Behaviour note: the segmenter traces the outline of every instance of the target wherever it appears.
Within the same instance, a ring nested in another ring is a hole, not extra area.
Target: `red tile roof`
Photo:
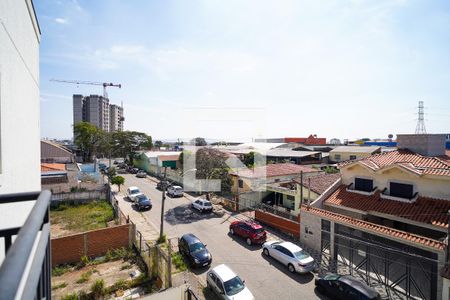
[[[448,211],[450,208],[450,201],[446,200],[436,199],[419,196],[416,201],[412,203],[408,203],[380,198],[380,191],[376,191],[373,195],[368,196],[346,191],[346,186],[342,185],[332,194],[325,200],[324,204],[337,205],[368,212],[372,211],[391,215],[431,225],[442,228],[448,227]]]
[[[302,208],[302,212],[308,212],[324,218],[339,222],[339,223],[346,224],[350,225],[354,227],[367,229],[374,232],[391,236],[400,239],[406,240],[410,242],[416,243],[432,248],[439,250],[444,250],[446,246],[443,242],[422,236],[407,232],[372,223],[353,218],[346,216],[321,209],[316,208],[312,207],[308,207],[304,205]]]
[[[324,192],[334,183],[339,179],[341,175],[339,173],[333,174],[329,174],[325,173],[315,176],[311,176],[307,178],[303,178],[303,186],[307,188],[309,187],[309,180],[310,182],[310,190],[318,194],[322,194]],[[296,182],[300,183],[300,180],[297,179]]]
[[[279,164],[269,164],[265,166],[256,167],[252,169],[246,169],[232,172],[229,174],[235,175],[239,175],[240,177],[249,178],[272,177],[288,175],[300,175],[300,172],[309,173],[318,172],[318,170],[305,166],[288,163],[281,163]]]
[[[41,163],[41,172],[58,171],[65,171],[66,169],[65,164],[53,163]]]
[[[450,176],[450,159],[448,156],[432,157],[423,156],[409,150],[403,149],[405,150],[399,150],[373,155],[369,157],[357,160],[344,162],[338,165],[340,167],[344,167],[358,163],[362,164],[374,171],[377,171],[384,168],[392,166],[398,166],[409,170],[419,175],[427,174],[427,175]]]

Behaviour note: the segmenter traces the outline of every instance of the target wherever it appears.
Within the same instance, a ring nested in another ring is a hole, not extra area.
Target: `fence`
[[[277,215],[257,209],[255,211],[255,220],[268,225],[283,232],[293,236],[297,239],[301,238],[300,237],[300,226],[299,217],[297,217],[297,220],[293,220],[281,217]]]
[[[108,197],[106,188],[105,189],[90,191],[76,192],[67,192],[52,194],[51,201],[51,205],[56,205],[60,203],[67,202],[79,204],[94,200],[105,199]]]
[[[52,245],[51,250],[52,264],[53,266],[64,263],[78,262],[82,256],[95,257],[105,254],[109,250],[124,247],[128,247],[131,245],[132,229],[133,229],[131,224],[126,224],[113,227],[89,231],[78,234],[56,238],[51,240]]]

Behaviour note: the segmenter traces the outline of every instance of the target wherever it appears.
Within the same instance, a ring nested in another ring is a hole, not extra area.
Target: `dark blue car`
[[[344,276],[332,273],[326,275],[315,279],[315,284],[318,291],[329,296],[333,299],[342,300],[380,300],[381,298],[380,294],[375,290],[367,285],[363,282],[351,276],[346,275]]]

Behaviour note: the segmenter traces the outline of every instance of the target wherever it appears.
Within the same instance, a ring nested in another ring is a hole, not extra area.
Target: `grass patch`
[[[184,258],[181,253],[177,252],[172,254],[172,262],[176,267],[178,270],[183,271],[187,270],[188,268],[188,267],[184,259]]]
[[[61,297],[61,300],[78,300],[78,293],[74,292],[72,293],[70,293],[65,295]]]
[[[66,204],[61,204],[57,207],[52,209],[50,213],[51,223],[56,224],[60,224],[63,229],[68,230],[74,233],[103,228],[107,227],[107,222],[114,220],[114,212],[112,207],[106,200],[99,200],[97,201],[93,201],[89,203],[76,205]]]
[[[128,263],[125,264],[121,266],[121,270],[124,270],[132,268],[132,265]]]
[[[90,270],[88,271],[84,273],[82,273],[81,277],[75,282],[78,284],[79,284],[89,281],[89,280],[92,275],[94,271],[95,270]]]
[[[60,276],[67,272],[71,271],[73,266],[71,265],[59,265],[61,266],[57,266],[52,269],[52,276],[56,277],[59,276]]]
[[[50,289],[54,290],[62,288],[64,288],[68,285],[66,284],[68,283],[65,282],[52,286],[52,288]]]

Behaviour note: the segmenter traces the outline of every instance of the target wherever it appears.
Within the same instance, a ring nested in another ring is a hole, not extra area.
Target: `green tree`
[[[158,148],[162,147],[163,144],[162,141],[158,140],[156,142],[155,140],[154,147],[160,149]]]
[[[206,140],[204,138],[200,137],[197,137],[193,139],[190,142],[190,144],[197,146],[206,146],[207,144]]]
[[[121,176],[114,176],[113,178],[112,176],[111,183],[117,185],[120,192],[120,188],[125,182],[125,178]]]
[[[82,153],[83,157],[83,162],[90,161],[92,157],[96,155],[100,141],[103,135],[103,131],[95,126],[87,122],[80,122],[74,125],[74,142],[80,149]]]
[[[251,167],[255,167],[255,159],[256,157],[256,161],[261,161],[262,157],[262,155],[261,154],[257,152],[252,151],[247,154],[244,155],[244,159],[243,162],[246,166],[250,168]]]
[[[119,132],[114,132],[112,136],[113,151],[114,155],[125,158],[129,158],[131,164],[133,163],[133,159],[137,151],[143,150],[147,150],[151,149],[153,145],[151,136],[141,132],[131,131],[123,131]]]

